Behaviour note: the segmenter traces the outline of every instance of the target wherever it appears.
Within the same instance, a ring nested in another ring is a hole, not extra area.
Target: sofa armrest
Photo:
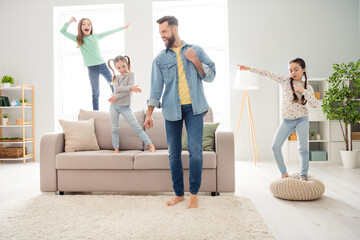
[[[235,192],[235,161],[234,138],[234,133],[231,131],[225,131],[221,130],[215,132],[215,149],[217,156],[217,192]]]
[[[56,155],[64,151],[64,133],[48,133],[43,136],[40,143],[40,190],[43,192],[57,192],[57,174],[55,166],[55,159]]]

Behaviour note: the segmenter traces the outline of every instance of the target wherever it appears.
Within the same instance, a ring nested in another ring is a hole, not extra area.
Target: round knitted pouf
[[[286,178],[280,178],[273,181],[270,185],[270,190],[274,196],[281,199],[290,200],[302,201],[307,200],[312,200],[319,199],[323,194],[325,190],[325,186],[320,180],[313,178],[309,175],[307,181],[303,181],[299,179],[299,174],[293,174]]]

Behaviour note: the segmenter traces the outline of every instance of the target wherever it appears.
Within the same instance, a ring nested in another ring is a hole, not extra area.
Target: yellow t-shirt
[[[179,88],[179,94],[181,105],[190,104],[192,103],[189,89],[187,82],[186,76],[184,70],[180,52],[182,46],[177,48],[171,48],[176,52],[177,56],[178,68]]]

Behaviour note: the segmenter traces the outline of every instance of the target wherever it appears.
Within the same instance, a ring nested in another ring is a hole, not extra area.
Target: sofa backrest
[[[100,149],[113,149],[112,143],[111,126],[110,116],[109,112],[95,111],[88,111],[81,109],[78,116],[78,120],[87,120],[94,117],[95,123],[95,132]],[[157,149],[167,149],[168,147],[166,138],[165,127],[165,122],[161,111],[155,110],[153,113],[153,128],[149,129],[146,129],[143,124],[145,120],[146,115],[144,109],[139,111],[134,111],[134,114],[139,124],[145,131],[148,136]],[[146,149],[143,142],[136,133],[129,125],[121,115],[119,121],[119,150],[141,150]],[[204,117],[204,122],[213,122],[213,113],[211,108]]]
[[[165,130],[165,122],[162,114],[160,110],[155,110],[152,115],[153,119],[153,128],[149,129],[144,128],[147,135],[148,135],[154,145],[155,145],[156,149],[168,149]],[[204,117],[204,122],[213,122],[213,113],[211,109],[210,109]],[[184,125],[183,130],[183,132],[185,127]]]
[[[112,143],[111,126],[110,116],[109,112],[95,111],[88,111],[81,109],[78,116],[78,120],[86,120],[94,117],[95,123],[95,132],[100,149],[113,149]],[[119,150],[142,150],[144,147],[143,142],[136,133],[125,120],[121,115],[119,121]],[[145,113],[143,109],[139,111],[135,111],[134,114],[139,124],[143,128],[143,124],[145,120]]]

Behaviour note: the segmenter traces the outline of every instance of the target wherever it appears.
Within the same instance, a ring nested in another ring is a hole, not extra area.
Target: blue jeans
[[[99,110],[99,101],[98,101],[100,93],[99,90],[99,75],[101,74],[106,80],[108,82],[112,92],[114,91],[112,84],[111,86],[110,84],[112,80],[112,76],[106,64],[105,63],[97,65],[91,66],[88,67],[88,72],[90,80],[92,91],[92,98],[93,110]]]
[[[301,167],[300,176],[302,178],[307,178],[307,175],[309,167],[309,156],[308,141],[309,125],[309,121],[307,116],[296,119],[290,120],[284,119],[277,131],[273,140],[272,149],[273,155],[277,163],[279,169],[282,175],[285,175],[287,172],[283,157],[281,150],[282,146],[291,133],[296,129],[299,147],[298,148],[300,155],[300,169]]]
[[[110,107],[110,114],[112,129],[112,140],[114,149],[119,148],[119,115],[121,114],[123,117],[131,127],[145,143],[147,147],[151,142],[151,141],[144,131],[140,126],[137,121],[130,107],[128,106],[120,106],[111,104]]]
[[[198,193],[201,183],[202,169],[203,161],[202,148],[203,126],[203,114],[194,115],[192,109],[192,104],[181,105],[182,119],[177,121],[171,121],[165,120],[165,125],[168,148],[169,148],[169,160],[173,184],[173,188],[175,192],[176,196],[184,196],[183,170],[181,157],[182,147],[182,136],[183,120],[185,121],[186,131],[187,129],[189,155],[190,159],[189,166],[189,173],[190,193],[194,195]]]

